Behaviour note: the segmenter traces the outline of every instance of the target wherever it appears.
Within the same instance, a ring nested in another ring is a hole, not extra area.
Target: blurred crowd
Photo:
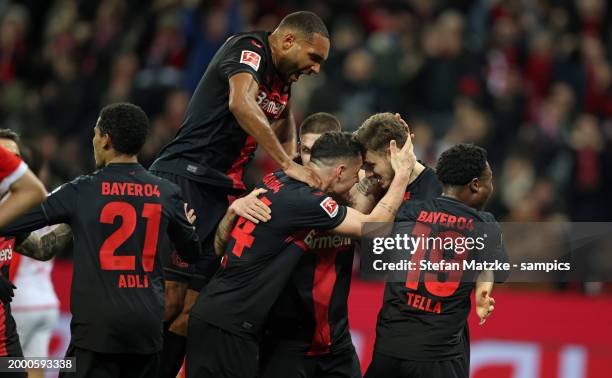
[[[445,147],[460,142],[474,142],[487,148],[496,179],[496,195],[490,206],[500,219],[530,221],[556,219],[595,221],[609,220],[612,209],[612,79],[612,4],[605,0],[449,0],[357,1],[117,0],[0,0],[0,125],[14,129],[44,157],[42,179],[51,187],[92,169],[91,138],[99,109],[108,102],[131,101],[143,107],[151,119],[152,132],[141,160],[148,166],[162,145],[172,137],[180,125],[187,103],[210,59],[228,36],[243,30],[271,30],[286,13],[296,10],[313,10],[325,20],[331,32],[331,54],[319,76],[303,78],[293,86],[292,104],[298,122],[311,112],[326,111],[339,115],[345,129],[354,131],[367,116],[378,111],[400,112],[414,130],[417,156],[431,166]],[[268,167],[260,158],[255,165]]]

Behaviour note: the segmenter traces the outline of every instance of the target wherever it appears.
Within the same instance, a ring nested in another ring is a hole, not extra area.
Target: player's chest
[[[290,95],[290,87],[276,77],[268,77],[266,82],[259,85],[259,91],[256,100],[257,103],[269,120],[274,120],[280,117],[288,104]]]

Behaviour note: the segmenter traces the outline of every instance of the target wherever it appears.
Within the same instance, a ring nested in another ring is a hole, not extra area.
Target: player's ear
[[[112,148],[112,144],[111,139],[109,134],[102,134],[101,137],[101,142],[103,149],[108,150]]]
[[[474,178],[469,182],[468,186],[471,192],[473,193],[477,193],[479,190],[480,186],[480,182],[478,178]]]
[[[336,166],[336,175],[335,175],[338,180],[341,180],[342,176],[344,175],[346,170],[346,166],[344,164],[340,164]]]
[[[288,32],[284,34],[283,39],[283,47],[286,51],[287,50],[292,47],[295,42],[295,36],[292,32]]]

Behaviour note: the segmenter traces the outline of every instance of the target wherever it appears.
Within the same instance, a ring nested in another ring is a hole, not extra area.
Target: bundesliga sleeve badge
[[[338,206],[337,202],[330,197],[326,197],[320,204],[320,205],[327,214],[332,218],[336,216],[338,212]]]
[[[251,67],[255,70],[257,71],[259,67],[261,59],[261,57],[258,53],[248,50],[243,50],[241,53],[240,63],[246,64],[247,65]]]

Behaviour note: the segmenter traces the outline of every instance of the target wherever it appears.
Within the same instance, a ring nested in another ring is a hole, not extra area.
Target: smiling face
[[[330,45],[329,39],[315,32],[310,39],[305,38],[298,33],[286,32],[282,38],[282,47],[278,61],[277,68],[282,78],[287,82],[296,82],[301,75],[319,74],[321,65],[328,57]]]
[[[387,153],[378,151],[368,150],[366,153],[363,168],[366,174],[366,177],[370,177],[378,180],[380,187],[384,190],[388,189],[394,177],[394,173]]]

